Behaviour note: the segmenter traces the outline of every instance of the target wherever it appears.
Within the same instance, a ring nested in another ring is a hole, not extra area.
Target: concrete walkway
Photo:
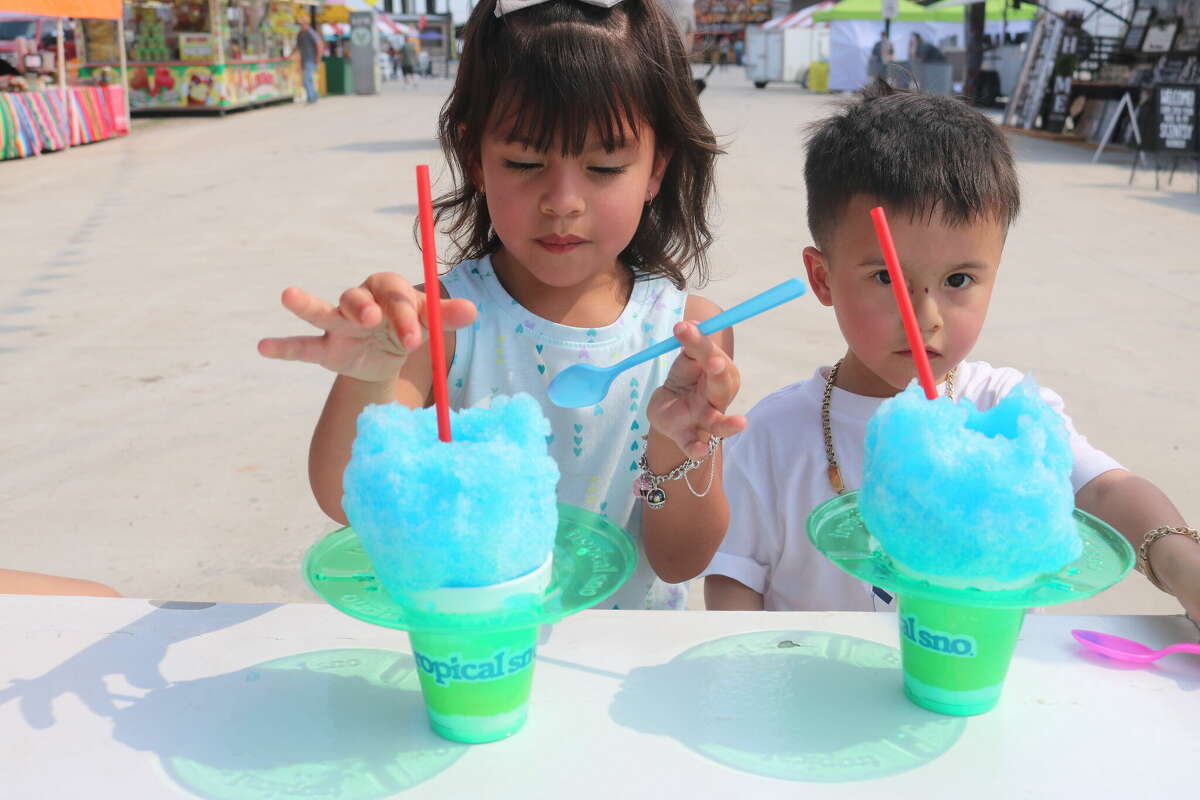
[[[7,567],[81,576],[109,583],[126,595],[163,599],[238,601],[312,601],[298,570],[304,549],[333,527],[311,499],[305,471],[308,440],[330,380],[317,368],[265,361],[254,350],[258,337],[304,332],[277,303],[284,286],[298,284],[332,299],[373,271],[391,269],[418,278],[421,264],[410,232],[415,211],[414,166],[425,161],[444,172],[433,123],[449,84],[432,79],[409,93],[389,84],[382,96],[329,98],[312,107],[284,106],[217,118],[144,120],[129,138],[0,166],[0,415],[5,421],[0,509]],[[1200,201],[1189,173],[1158,192],[1145,172],[1128,188],[1128,155],[1114,154],[1091,166],[1089,150],[1017,136],[1026,210],[1010,236],[1005,265],[977,358],[1028,369],[1064,396],[1079,428],[1128,466],[1158,482],[1194,524],[1200,521],[1197,480],[1200,325]],[[726,306],[790,275],[803,275],[800,250],[807,245],[801,129],[827,111],[831,100],[784,84],[757,91],[733,69],[713,76],[701,102],[730,150],[720,165],[721,222],[708,295]],[[740,327],[737,353],[744,379],[739,408],[835,359],[843,347],[831,313],[809,299]],[[1177,605],[1135,576],[1079,611],[1176,612]]]

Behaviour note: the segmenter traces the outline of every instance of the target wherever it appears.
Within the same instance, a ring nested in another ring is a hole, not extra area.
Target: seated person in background
[[[64,596],[122,597],[115,590],[103,584],[87,580],[20,571],[0,568],[0,595],[7,594],[49,595]]]
[[[909,50],[909,62],[913,64],[922,63],[938,63],[946,61],[945,55],[936,46],[931,43],[924,41],[920,34],[913,33],[910,39]]]

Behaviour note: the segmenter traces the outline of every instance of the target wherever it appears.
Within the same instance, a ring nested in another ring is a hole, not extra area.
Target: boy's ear
[[[812,246],[804,248],[803,257],[810,285],[814,294],[822,305],[832,306],[832,294],[830,286],[830,269],[826,256],[818,249]]]

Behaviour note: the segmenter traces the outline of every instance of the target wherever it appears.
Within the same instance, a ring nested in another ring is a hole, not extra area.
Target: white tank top
[[[534,315],[510,296],[495,277],[490,257],[461,263],[440,279],[451,297],[469,299],[479,311],[475,324],[456,333],[455,355],[448,377],[450,404],[455,409],[490,405],[493,396],[526,392],[538,400],[552,428],[548,449],[560,467],[559,500],[601,514],[628,531],[638,542],[639,562],[629,581],[601,607],[629,609],[683,609],[686,604],[686,585],[668,585],[658,580],[646,560],[640,542],[641,502],[636,502],[632,489],[648,428],[645,409],[651,392],[663,383],[677,353],[669,353],[619,374],[601,404],[579,409],[563,409],[550,402],[545,391],[551,379],[565,367],[584,361],[600,366],[610,365],[671,335],[674,325],[682,319],[687,295],[663,278],[635,282],[627,305],[617,321],[605,327],[587,329],[564,326]]]

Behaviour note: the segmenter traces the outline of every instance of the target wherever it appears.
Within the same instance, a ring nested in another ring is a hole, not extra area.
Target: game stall
[[[69,80],[64,17],[89,22],[100,20],[120,20],[121,0],[0,0],[0,20],[40,30],[53,31],[54,49],[41,50],[41,41],[27,42],[14,41],[14,54],[19,50],[19,64],[11,64],[18,73],[0,81],[0,160],[29,157],[128,134],[128,110],[123,69],[113,69],[100,80]]]
[[[710,64],[732,66],[739,63],[737,52],[744,46],[747,27],[751,25],[760,25],[769,21],[773,13],[772,3],[762,0],[695,0],[696,31],[693,41],[693,55]]]
[[[126,38],[130,72],[130,104],[132,113],[217,113],[290,101],[303,94],[299,63],[294,53],[300,18],[317,2],[308,0],[134,0],[125,4],[125,23],[132,36]],[[95,51],[89,29],[84,38],[85,59],[84,75],[111,66],[111,60]]]

